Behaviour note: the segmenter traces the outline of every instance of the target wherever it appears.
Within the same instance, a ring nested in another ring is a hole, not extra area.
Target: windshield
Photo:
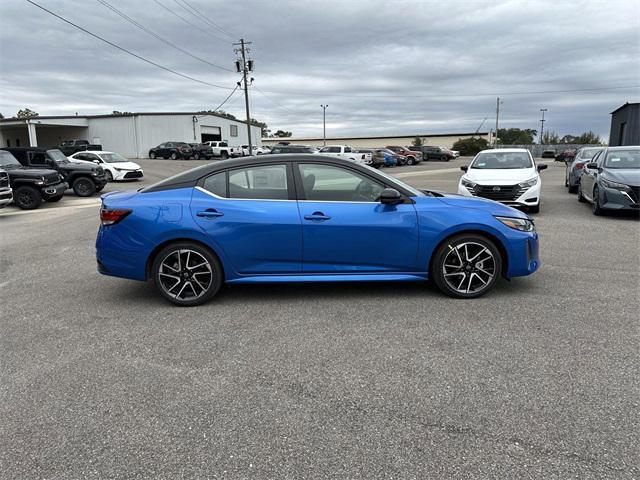
[[[616,150],[608,152],[604,166],[607,168],[618,169],[636,169],[640,168],[640,149],[636,149],[634,150],[630,149],[628,150]]]
[[[67,157],[59,150],[55,149],[51,150],[47,151],[48,156],[52,159],[57,163],[67,163],[68,161]]]
[[[19,166],[20,166],[20,164],[17,160],[10,152],[2,150],[0,150],[0,167]]]
[[[119,163],[128,162],[128,160],[119,154],[117,153],[104,153],[106,154],[101,154],[100,156],[104,162],[109,163]]]
[[[476,169],[515,169],[532,168],[532,162],[528,153],[526,152],[481,152],[476,157],[470,167]]]
[[[592,159],[601,149],[597,148],[586,148],[581,150],[580,149],[579,158],[579,159],[583,159],[588,160]]]

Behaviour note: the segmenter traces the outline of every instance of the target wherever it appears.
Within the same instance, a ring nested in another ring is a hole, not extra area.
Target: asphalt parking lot
[[[443,296],[427,284],[264,285],[227,287],[213,302],[194,309],[175,308],[164,301],[150,285],[101,276],[95,272],[94,243],[98,222],[98,200],[69,197],[30,213],[7,207],[0,214],[0,478],[23,478],[630,478],[640,478],[640,321],[640,223],[636,216],[597,217],[563,187],[564,166],[553,162],[543,173],[542,212],[534,217],[541,236],[541,269],[535,275],[502,282],[495,291],[478,300],[458,301]],[[465,158],[446,163],[429,163],[386,170],[419,187],[455,191]],[[203,162],[143,160],[145,183],[109,184],[105,190],[134,189]]]

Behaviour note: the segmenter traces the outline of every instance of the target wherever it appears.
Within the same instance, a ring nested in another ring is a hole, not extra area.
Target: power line
[[[257,91],[263,96],[277,107],[284,109],[291,113],[297,113],[285,106],[277,102],[265,94],[261,89],[254,85],[253,84],[253,88]]]
[[[176,71],[168,67],[159,64],[142,56],[137,54],[98,35],[93,33],[86,29],[49,10],[35,2],[31,0],[26,0],[26,1],[57,18],[99,40],[130,55],[156,67],[186,79],[188,79],[201,84],[213,87],[227,90],[231,90],[231,88],[218,85],[207,82]]]
[[[229,40],[218,36],[206,30],[199,26],[180,15],[162,3],[158,0],[154,0],[154,2],[175,16],[181,19],[181,20],[195,28],[209,36],[210,36],[228,44],[231,43]]]
[[[151,35],[157,39],[183,53],[201,62],[222,70],[233,72],[233,70],[210,62],[198,56],[193,54],[177,45],[167,40],[144,26],[110,4],[105,0],[95,0],[111,10],[125,20],[140,29]]]
[[[290,91],[286,92],[265,90],[267,93],[288,95],[305,96],[343,97],[350,98],[431,98],[454,97],[469,97],[492,96],[528,95],[545,94],[566,93],[589,92],[606,91],[622,89],[640,89],[640,85],[629,85],[625,86],[605,87],[587,89],[559,90],[519,92],[480,93],[460,94],[441,94],[419,95],[365,95],[335,94],[323,92],[306,92],[308,93]]]
[[[211,20],[201,12],[195,8],[186,0],[181,0],[181,3],[185,4],[187,7],[193,11],[195,16],[205,22],[217,29],[224,34],[228,35],[228,36],[234,40],[235,36],[227,31],[219,25]],[[175,0],[177,4],[177,0]]]
[[[203,23],[206,27],[209,27],[213,26],[219,30],[220,30],[220,28],[207,22],[202,16],[189,9],[189,8],[182,3],[177,0],[174,0],[174,4],[175,3],[184,10],[188,13],[196,18]],[[233,39],[234,38],[225,32],[221,32],[223,33]]]

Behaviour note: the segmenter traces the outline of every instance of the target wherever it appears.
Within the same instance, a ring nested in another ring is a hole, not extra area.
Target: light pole
[[[326,146],[326,107],[327,109],[328,105],[321,105],[321,106],[323,110],[323,146]]]
[[[543,143],[543,138],[544,124],[545,120],[544,118],[545,112],[549,109],[543,108],[539,110],[542,112],[542,117],[540,121],[541,122],[540,137],[540,145],[544,144]]]

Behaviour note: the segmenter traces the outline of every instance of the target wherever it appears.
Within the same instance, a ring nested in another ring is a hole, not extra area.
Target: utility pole
[[[497,97],[496,108],[496,114],[495,131],[494,144],[494,148],[497,147],[498,135],[499,116],[500,106],[500,99],[501,98]]]
[[[236,69],[238,73],[242,72],[243,77],[245,100],[246,113],[247,131],[248,139],[249,155],[252,155],[251,120],[249,106],[248,86],[249,86],[247,79],[247,74],[253,70],[253,60],[246,61],[246,55],[250,50],[246,46],[251,44],[253,42],[245,42],[244,39],[240,39],[240,44],[236,43],[233,45],[240,45],[240,49],[235,49],[235,52],[241,54],[241,61],[240,59],[236,61]],[[251,82],[254,80],[251,77]]]
[[[545,120],[544,118],[545,112],[549,109],[544,108],[539,110],[542,112],[541,124],[540,135],[540,145],[544,144],[543,143],[543,138],[544,124]]]
[[[323,110],[323,146],[326,146],[326,107],[327,109],[328,105],[321,105],[321,106]]]

